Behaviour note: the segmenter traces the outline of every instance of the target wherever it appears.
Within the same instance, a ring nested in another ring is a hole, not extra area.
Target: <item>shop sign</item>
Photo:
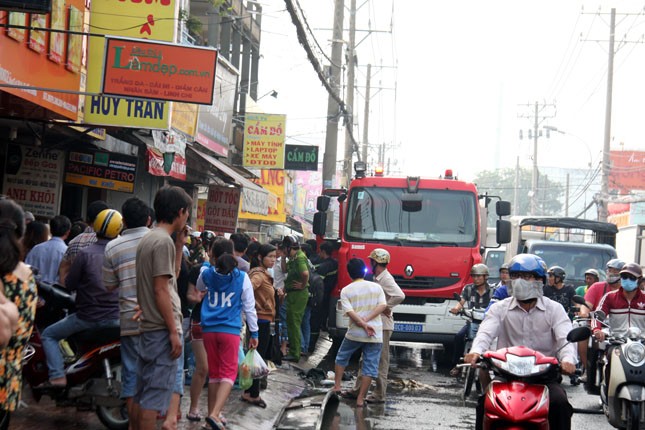
[[[145,1],[137,0],[125,0],[113,1],[104,0],[92,2],[90,18],[90,33],[98,35],[105,35],[141,39],[150,39],[167,42],[173,42],[175,35],[178,10],[176,0]],[[157,129],[168,129],[170,121],[170,102],[154,100],[146,100],[103,95],[99,96],[87,96],[85,100],[85,109],[84,122],[88,124]],[[101,92],[106,43],[104,37],[89,37],[87,84],[86,91],[97,94]]]
[[[102,92],[111,95],[212,105],[214,89],[215,71],[217,60],[217,52],[214,48],[176,45],[168,43],[146,41],[138,39],[107,37]]]
[[[0,9],[4,9],[9,10],[23,12],[46,13],[51,12],[52,4],[52,0],[0,0]]]
[[[645,190],[645,152],[641,151],[624,150],[616,151],[610,151],[611,167],[609,170],[609,188],[613,190],[617,190],[622,194],[628,194],[633,191],[638,191]]]
[[[171,125],[174,129],[183,133],[191,138],[190,140],[193,141],[196,134],[198,111],[199,113],[199,105],[186,103],[174,102],[171,110],[172,114],[171,119]]]
[[[307,170],[318,171],[318,146],[298,145],[290,145],[288,143],[285,147],[285,170]]]
[[[65,162],[64,152],[60,151],[9,144],[7,150],[4,181],[2,193],[22,206],[24,210],[32,212],[35,216],[46,217],[53,217],[59,214],[60,201],[61,179]]]
[[[65,182],[68,183],[129,193],[134,192],[137,166],[137,158],[116,153],[80,151],[70,151],[68,154],[67,164],[65,170]]]
[[[245,115],[244,134],[243,167],[269,169],[284,169],[284,151],[286,115],[270,114],[260,114],[248,113]]]
[[[245,219],[249,219],[276,222],[286,222],[285,199],[285,177],[284,170],[261,170],[259,178],[253,180],[256,184],[260,185],[270,193],[268,212],[266,215],[263,215],[247,212],[242,209],[240,211],[239,217]]]
[[[234,233],[236,228],[237,222],[240,199],[240,188],[217,186],[210,186],[205,208],[204,219],[204,229],[217,232],[230,233]]]
[[[169,176],[184,181],[186,180],[186,159],[177,153],[166,153],[162,154],[147,147],[148,173],[149,173],[155,176]]]

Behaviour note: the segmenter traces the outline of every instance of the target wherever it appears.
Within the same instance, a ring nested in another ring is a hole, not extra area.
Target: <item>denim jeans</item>
[[[311,332],[311,326],[310,322],[311,318],[311,308],[308,304],[305,309],[305,310],[301,324],[301,348],[302,352],[308,352],[309,348]]]
[[[79,332],[87,330],[102,328],[120,328],[120,319],[97,321],[86,321],[79,318],[74,314],[72,314],[45,329],[42,333],[41,338],[44,351],[47,359],[47,363],[49,371],[49,379],[57,379],[65,376],[64,365],[64,359],[58,343],[59,341]]]

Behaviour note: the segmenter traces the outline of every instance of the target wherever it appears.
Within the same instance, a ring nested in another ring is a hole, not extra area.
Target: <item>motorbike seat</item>
[[[120,327],[108,327],[104,328],[101,328],[81,331],[71,336],[70,339],[77,343],[86,344],[96,344],[96,345],[109,343],[120,339]]]

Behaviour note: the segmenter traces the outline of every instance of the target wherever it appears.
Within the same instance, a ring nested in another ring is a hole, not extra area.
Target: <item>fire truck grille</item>
[[[399,275],[394,275],[394,278],[400,288],[412,290],[413,289],[436,289],[450,286],[459,282],[460,278],[444,277],[421,277],[405,278]]]

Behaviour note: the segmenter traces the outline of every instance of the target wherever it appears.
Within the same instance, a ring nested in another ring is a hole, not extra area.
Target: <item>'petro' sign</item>
[[[307,171],[305,170],[318,171],[318,152],[319,148],[318,146],[298,145],[290,145],[288,143],[285,147],[285,170],[300,170]]]

